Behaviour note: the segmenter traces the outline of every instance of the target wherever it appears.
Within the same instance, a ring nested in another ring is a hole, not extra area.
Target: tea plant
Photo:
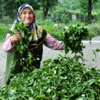
[[[64,28],[62,34],[63,32],[62,36],[63,34],[63,38],[65,50],[66,55],[71,49],[72,53],[76,53],[74,54],[79,53],[82,55],[83,55],[82,51],[83,47],[84,49],[85,47],[82,42],[82,40],[86,39],[88,36],[88,32],[87,28],[79,25],[71,25],[71,27],[70,25],[68,29]]]
[[[15,52],[19,52],[20,56],[19,60],[20,58],[20,65],[22,66],[26,64],[26,66],[24,68],[28,70],[27,67],[33,68],[34,67],[30,64],[33,62],[33,59],[31,59],[32,57],[31,51],[28,50],[29,43],[30,41],[30,37],[33,33],[34,32],[30,31],[29,30],[25,25],[23,20],[21,23],[18,23],[16,22],[13,28],[13,31],[11,32],[15,33],[11,35],[13,35],[17,32],[20,32],[21,38],[21,40],[20,41],[16,41],[14,44],[15,48],[14,47]],[[23,56],[26,55],[26,57]]]

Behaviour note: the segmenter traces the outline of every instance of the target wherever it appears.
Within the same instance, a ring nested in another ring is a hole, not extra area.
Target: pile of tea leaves
[[[68,57],[64,56],[60,56],[58,57],[53,59],[49,59],[45,61],[44,60],[44,65],[39,69],[35,69],[33,72],[25,73],[24,72],[16,75],[12,78],[10,83],[8,86],[6,85],[0,88],[0,100],[24,100],[22,99],[31,100],[100,100],[100,70],[96,70],[95,68],[91,68],[91,69],[84,67],[84,64],[80,63],[73,58]]]

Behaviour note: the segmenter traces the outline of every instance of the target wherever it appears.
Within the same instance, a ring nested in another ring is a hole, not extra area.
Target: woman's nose
[[[26,16],[29,17],[29,13],[27,13]]]

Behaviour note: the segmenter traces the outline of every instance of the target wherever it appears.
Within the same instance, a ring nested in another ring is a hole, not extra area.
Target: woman
[[[40,63],[42,58],[43,48],[43,44],[44,44],[48,47],[55,50],[63,50],[63,45],[61,45],[61,42],[63,41],[58,41],[56,40],[46,32],[47,31],[43,29],[35,24],[35,16],[34,11],[31,5],[27,4],[24,4],[20,6],[18,10],[17,18],[14,23],[10,30],[9,30],[5,40],[3,44],[3,49],[6,53],[7,51],[7,59],[6,70],[5,79],[5,83],[9,84],[10,80],[10,79],[9,75],[12,73],[17,74],[17,73],[21,73],[23,70],[23,66],[20,65],[18,61],[14,69],[12,69],[11,65],[13,61],[20,58],[20,56],[19,52],[15,52],[14,49],[14,44],[16,41],[20,41],[21,39],[20,32],[16,32],[15,35],[12,31],[12,30],[15,24],[15,22],[18,22],[19,23],[24,20],[24,23],[27,28],[31,31],[33,31],[34,34],[31,36],[30,40],[30,44],[34,44],[29,46],[30,49],[32,54],[34,55],[33,58],[37,58],[37,57],[40,59],[33,61],[35,62],[31,64],[37,68],[40,68]],[[35,44],[35,47],[32,46]],[[11,35],[12,33],[13,35],[13,36]]]

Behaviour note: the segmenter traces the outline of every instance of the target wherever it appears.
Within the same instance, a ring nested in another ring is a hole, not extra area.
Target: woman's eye
[[[24,12],[21,14],[26,14],[26,12]]]
[[[33,14],[33,12],[29,12],[29,14]]]
[[[22,14],[33,14],[33,12],[22,12]]]

